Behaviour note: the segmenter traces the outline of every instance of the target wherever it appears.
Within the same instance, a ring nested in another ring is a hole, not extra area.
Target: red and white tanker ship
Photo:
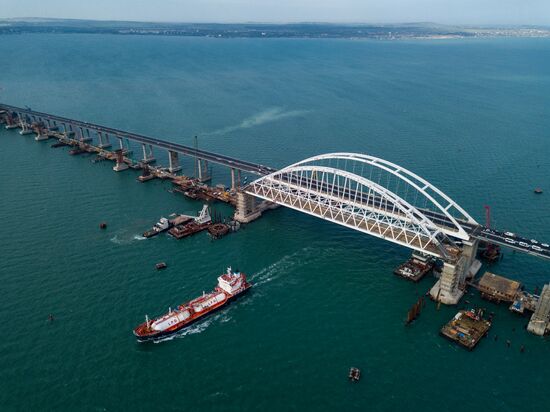
[[[187,327],[226,305],[231,301],[248,290],[252,285],[246,281],[246,274],[235,272],[228,268],[226,273],[218,277],[218,284],[213,291],[207,294],[203,292],[203,295],[187,303],[180,305],[174,310],[170,308],[167,313],[155,319],[149,319],[146,314],[145,322],[136,327],[133,332],[137,339],[141,342],[157,339],[171,335]]]

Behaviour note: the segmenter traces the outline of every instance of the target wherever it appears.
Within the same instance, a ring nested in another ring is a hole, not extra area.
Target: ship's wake
[[[306,247],[302,249],[284,257],[268,266],[262,269],[251,276],[250,280],[255,287],[263,285],[279,278],[286,273],[297,267],[302,266],[307,263],[315,249],[311,247]]]
[[[228,314],[223,312],[209,317],[172,335],[158,339],[153,341],[155,344],[173,340],[174,339],[183,338],[189,335],[199,334],[205,331],[210,325],[219,321],[224,324],[232,319],[227,315]]]
[[[302,116],[310,112],[306,110],[294,110],[286,111],[280,107],[272,107],[249,117],[243,120],[238,124],[233,125],[222,128],[209,133],[205,133],[204,135],[221,135],[236,131],[238,130],[247,129],[267,123],[272,122],[291,117]]]
[[[148,239],[138,234],[134,234],[128,235],[129,234],[118,233],[113,236],[110,240],[111,242],[116,244],[119,245],[128,245],[136,241],[140,241]]]

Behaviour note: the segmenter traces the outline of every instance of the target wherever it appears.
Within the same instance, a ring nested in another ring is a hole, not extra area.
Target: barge
[[[177,239],[181,239],[185,237],[190,236],[197,233],[207,229],[212,224],[212,220],[208,210],[208,205],[204,205],[201,211],[197,217],[191,219],[188,222],[175,225],[167,232],[172,236]]]
[[[420,281],[427,273],[433,269],[434,265],[432,259],[428,257],[415,253],[413,253],[412,257],[407,261],[394,270],[394,274],[395,274],[404,278],[411,281],[416,282]]]
[[[149,230],[143,233],[142,237],[149,238],[155,236],[177,225],[181,225],[191,221],[193,217],[186,215],[176,215],[174,214],[170,216],[176,216],[171,219],[168,219],[162,216],[157,223]]]
[[[491,326],[491,322],[489,320],[483,319],[483,311],[480,309],[476,310],[472,309],[470,310],[461,310],[454,316],[452,320],[443,327],[440,331],[441,335],[455,342],[471,351],[488,332]]]

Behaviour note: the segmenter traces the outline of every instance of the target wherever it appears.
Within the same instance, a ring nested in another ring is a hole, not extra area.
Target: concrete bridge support
[[[175,173],[180,170],[181,170],[181,168],[179,164],[179,160],[178,153],[173,151],[169,151],[169,169],[170,173]]]
[[[450,305],[457,304],[462,297],[464,293],[463,289],[461,287],[461,279],[465,272],[464,268],[465,260],[462,256],[457,263],[453,264],[454,263],[444,262],[443,269],[440,278],[432,288],[429,293],[433,299],[445,304]]]
[[[240,187],[241,187],[241,171],[239,170],[235,170],[233,167],[231,170],[231,189],[234,190]]]
[[[209,175],[208,168],[208,161],[200,159],[196,159],[197,163],[197,172],[198,176],[197,177],[200,182],[206,182],[210,180],[211,180],[211,176]]]
[[[547,333],[550,326],[550,284],[546,284],[543,288],[538,302],[535,311],[532,316],[528,324],[527,329],[530,332],[542,336]]]
[[[99,131],[97,132],[99,143],[99,147],[103,149],[106,148],[110,147],[112,146],[110,142],[108,133],[105,133],[104,137],[101,131],[100,133]]]
[[[35,141],[41,141],[48,140],[50,137],[48,131],[49,130],[41,127],[42,126],[37,126],[36,128],[36,132]]]
[[[479,239],[472,239],[469,241],[463,241],[462,255],[465,259],[465,266],[466,270],[465,275],[463,280],[474,278],[481,267],[481,262],[476,258],[478,253]]]
[[[18,127],[18,123],[17,122],[14,118],[13,116],[14,114],[8,111],[8,112],[5,113],[5,120],[6,126],[5,124],[5,129],[13,129]]]
[[[116,164],[113,168],[114,171],[119,172],[128,169],[129,167],[124,161],[124,154],[123,149],[119,149],[115,151],[116,155]]]
[[[256,203],[256,199],[254,196],[241,192],[237,193],[237,204],[234,219],[241,223],[247,223],[252,221],[256,219],[261,216],[261,211],[257,207]]]
[[[476,259],[479,241],[476,238],[469,241],[463,241],[462,251],[458,262],[444,262],[444,266],[440,278],[432,288],[430,294],[432,298],[445,304],[452,305],[457,304],[464,294],[465,285],[467,279],[475,277],[481,266],[481,262]]]
[[[25,135],[33,133],[33,132],[30,126],[27,122],[28,119],[20,113],[18,113],[18,116],[21,128],[20,135]]]
[[[142,144],[143,157],[141,161],[142,163],[147,164],[152,163],[156,161],[153,154],[153,149],[152,145],[150,145]]]

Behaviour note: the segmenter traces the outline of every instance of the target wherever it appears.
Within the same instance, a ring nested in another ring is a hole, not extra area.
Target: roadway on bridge
[[[535,256],[550,259],[550,247],[548,243],[540,242],[534,239],[528,239],[509,232],[486,228],[482,226],[456,219],[458,222],[471,237]],[[380,210],[384,201],[380,196],[369,196],[363,193],[359,193],[349,188],[345,188],[341,187],[330,188],[332,195],[337,195],[345,201],[353,202],[357,202],[364,206]],[[281,179],[281,184],[291,184],[299,187],[296,189],[309,190],[314,186],[318,195],[326,194],[328,188],[326,183],[317,180],[317,184],[310,186],[304,185],[306,182],[300,182],[293,176],[289,180],[288,175],[283,175],[288,179]],[[422,208],[417,209],[422,213],[436,225],[440,227],[453,228],[454,226],[447,216],[441,213]],[[254,184],[253,181],[249,186]]]
[[[47,119],[64,124],[64,123],[81,128],[109,134],[119,138],[125,138],[136,142],[195,157],[211,162],[257,175],[262,176],[277,171],[275,169],[259,164],[241,160],[232,157],[179,144],[169,142],[158,138],[154,138],[135,133],[96,124],[31,110],[8,105],[1,104],[0,108],[10,112],[20,113],[37,118]]]
[[[266,176],[278,170],[261,164],[241,160],[232,157],[179,144],[172,143],[168,141],[122,130],[41,112],[9,105],[0,104],[0,108],[11,113],[20,113],[30,116],[39,117],[64,124],[69,124],[98,132],[107,133],[120,138],[126,138],[133,141],[191,156],[260,176]],[[515,235],[511,237],[508,232],[485,228],[481,226],[458,220],[460,224],[471,237],[486,241],[543,258],[550,259],[550,248],[545,243]],[[444,214],[421,208],[417,208],[436,225],[450,228],[454,227],[451,221]],[[374,200],[379,206],[382,199]],[[341,188],[340,195],[344,193],[345,189]],[[359,196],[360,200],[365,201],[364,197]]]

